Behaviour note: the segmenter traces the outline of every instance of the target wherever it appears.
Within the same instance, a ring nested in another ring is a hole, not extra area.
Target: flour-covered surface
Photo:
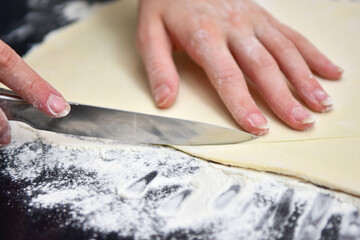
[[[13,145],[1,150],[0,175],[0,233],[3,239],[139,239],[360,239],[359,199],[344,194],[334,193],[290,178],[242,169],[222,166],[201,160],[169,148],[154,146],[134,146],[96,140],[82,140],[59,135],[39,132],[13,123],[14,136]]]
[[[79,19],[86,17],[91,12],[93,8],[100,4],[108,2],[113,0],[1,0],[0,15],[0,39],[7,43],[9,45],[21,55],[25,54],[34,45],[42,41],[47,34],[52,31],[65,26]]]

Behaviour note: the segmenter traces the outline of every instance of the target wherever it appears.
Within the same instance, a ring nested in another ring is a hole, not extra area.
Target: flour
[[[25,184],[24,191],[29,200],[24,203],[29,212],[55,209],[58,215],[68,217],[57,224],[61,227],[70,226],[93,232],[93,239],[99,234],[109,234],[114,232],[120,236],[132,236],[136,239],[147,239],[154,235],[159,238],[174,237],[181,238],[187,236],[211,239],[272,239],[290,235],[294,238],[305,235],[311,239],[323,235],[326,229],[338,229],[340,236],[360,237],[360,225],[358,199],[324,190],[303,182],[276,175],[223,166],[197,159],[169,148],[141,145],[125,145],[110,141],[90,139],[82,139],[61,135],[36,131],[22,125],[12,124],[14,135],[13,143],[1,154],[3,163],[6,167],[1,170],[1,174],[9,176],[12,181]],[[336,213],[342,220],[331,227],[329,222]]]
[[[61,6],[61,10],[62,16],[68,20],[69,21],[74,21],[82,19],[90,15],[90,14],[93,10],[94,6],[89,4],[87,1],[74,1],[72,2],[68,2]]]

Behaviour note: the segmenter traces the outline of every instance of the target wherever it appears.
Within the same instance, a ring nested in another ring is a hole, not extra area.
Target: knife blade
[[[12,91],[4,89],[0,89],[0,106],[8,118],[10,120],[23,122],[36,129],[66,134],[89,137],[109,139],[117,140],[121,142],[164,145],[206,145],[233,144],[251,140],[257,137],[242,131],[199,122],[132,112],[86,105],[74,103],[70,103],[71,107],[71,111],[67,116],[60,118],[53,118],[46,115],[31,105],[27,103]]]

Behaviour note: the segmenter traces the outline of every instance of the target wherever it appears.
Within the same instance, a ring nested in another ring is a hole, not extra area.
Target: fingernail
[[[254,113],[248,117],[248,120],[253,127],[263,130],[268,130],[270,127],[268,123],[264,117],[260,114]]]
[[[339,74],[340,73],[343,73],[345,71],[343,69],[330,61],[328,63],[332,68],[337,70]]]
[[[48,98],[47,105],[49,110],[54,116],[59,117],[63,117],[67,115],[70,111],[70,106],[64,99],[57,95],[53,94]]]
[[[337,69],[339,73],[343,73],[344,72],[344,68],[343,70],[342,68],[337,66]]]
[[[322,105],[326,107],[323,111],[324,112],[330,111],[333,108],[334,100],[329,96],[322,90],[318,89],[319,90],[315,90],[314,95],[316,100]]]
[[[164,84],[160,86],[154,91],[154,96],[156,104],[161,107],[162,106],[167,102],[170,94],[170,88],[166,85]]]
[[[311,124],[315,122],[315,120],[313,116],[301,107],[294,107],[292,110],[292,114],[296,121],[303,124]]]
[[[6,147],[10,142],[11,140],[11,129],[9,129],[0,139],[0,148]]]

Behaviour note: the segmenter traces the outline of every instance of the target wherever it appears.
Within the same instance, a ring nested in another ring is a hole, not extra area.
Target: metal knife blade
[[[25,123],[36,129],[74,135],[99,138],[111,139],[129,143],[140,143],[166,145],[202,145],[231,144],[238,143],[254,139],[256,136],[238,130],[226,128],[204,123],[132,112],[71,103],[71,111],[66,117],[60,118],[54,118],[47,116],[31,105],[26,103],[19,97],[12,92],[2,89],[0,97],[0,106],[10,120],[20,121]]]

